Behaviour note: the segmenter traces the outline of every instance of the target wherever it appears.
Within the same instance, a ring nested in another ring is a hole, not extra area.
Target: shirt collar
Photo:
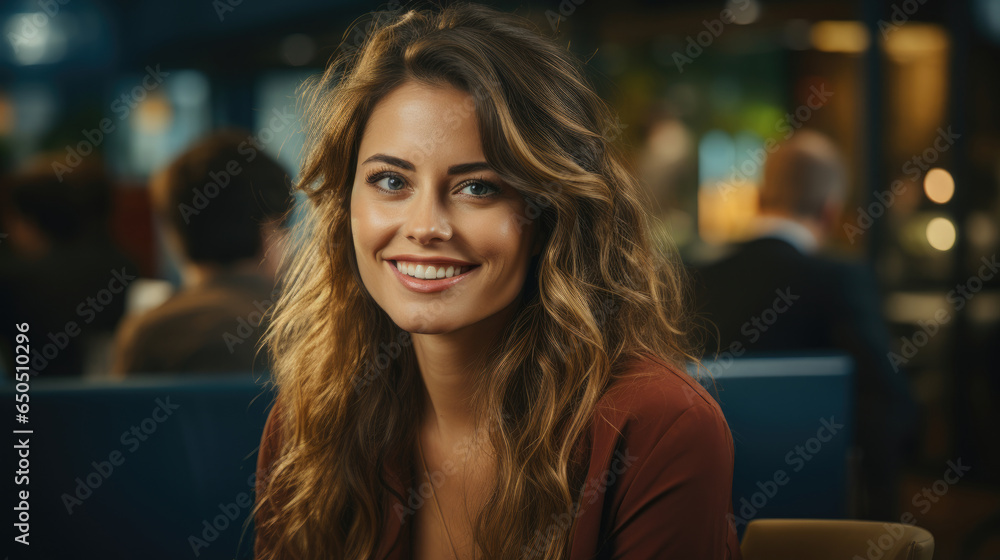
[[[815,252],[819,247],[819,243],[816,237],[808,228],[793,220],[779,216],[768,215],[755,217],[751,229],[751,239],[768,238],[775,238],[785,241],[797,249],[800,253],[807,254]]]

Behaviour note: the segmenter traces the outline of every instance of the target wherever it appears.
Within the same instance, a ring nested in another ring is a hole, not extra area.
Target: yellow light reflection
[[[896,62],[902,63],[914,61],[919,61],[924,58],[941,54],[949,47],[949,38],[945,29],[941,25],[916,22],[907,22],[906,25],[894,27],[891,32],[884,36],[884,46],[889,58]]]
[[[940,251],[947,251],[953,247],[957,236],[954,224],[946,218],[936,217],[929,221],[926,230],[926,234],[927,240],[932,247]]]
[[[924,180],[924,189],[927,196],[931,201],[941,204],[947,203],[953,196],[955,189],[954,179],[948,171],[940,168],[933,168],[926,173]]]
[[[155,94],[150,94],[150,96],[141,102],[136,109],[135,118],[133,125],[136,129],[149,134],[163,133],[168,129],[173,117],[173,112],[170,103],[164,96]]]
[[[810,39],[813,46],[818,50],[826,52],[859,53],[867,49],[870,43],[870,38],[868,30],[860,21],[820,21],[813,24],[810,31]]]
[[[748,235],[750,225],[757,212],[759,198],[757,185],[751,182],[734,180],[725,182],[712,186],[702,185],[698,192],[698,226],[699,234],[704,241],[711,244],[718,244],[742,240]]]

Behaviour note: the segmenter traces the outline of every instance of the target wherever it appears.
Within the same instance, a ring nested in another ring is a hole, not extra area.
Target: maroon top
[[[734,460],[732,437],[720,407],[706,390],[690,376],[662,362],[643,359],[629,371],[655,372],[657,377],[625,378],[616,382],[600,401],[590,433],[590,464],[583,491],[578,495],[579,509],[570,560],[611,559],[742,560],[732,517],[732,483]],[[391,513],[386,520],[377,558],[388,560],[410,560],[412,524]],[[280,437],[273,408],[265,426],[258,458],[258,482],[274,461]],[[397,477],[391,478],[401,496],[409,496]],[[266,544],[265,539],[258,533],[254,548],[259,552]],[[390,513],[399,500],[390,496]]]

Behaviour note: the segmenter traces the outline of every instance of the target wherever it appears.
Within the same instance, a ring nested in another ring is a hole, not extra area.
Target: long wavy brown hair
[[[473,96],[484,156],[496,172],[523,196],[544,240],[542,252],[532,259],[519,309],[493,346],[485,349],[487,374],[477,377],[471,406],[488,436],[498,475],[474,524],[474,540],[487,559],[515,558],[562,513],[575,511],[588,464],[581,454],[598,401],[633,359],[649,355],[683,370],[696,357],[690,345],[686,279],[673,246],[660,246],[650,233],[646,196],[618,139],[620,126],[614,113],[586,80],[581,62],[528,19],[475,4],[464,3],[424,10],[390,10],[372,13],[362,42],[344,47],[321,76],[305,85],[307,140],[298,188],[307,195],[309,217],[302,222],[265,341],[273,361],[271,378],[280,402],[282,447],[252,514],[268,511],[256,529],[267,533],[274,547],[260,552],[262,558],[367,559],[375,557],[392,496],[407,503],[386,481],[382,468],[409,469],[415,452],[417,419],[422,418],[422,382],[411,344],[390,360],[382,349],[400,339],[401,330],[375,302],[361,281],[351,236],[350,199],[362,133],[375,105],[395,88],[408,81],[455,87]],[[554,560],[569,556],[573,528],[546,542],[541,558]]]

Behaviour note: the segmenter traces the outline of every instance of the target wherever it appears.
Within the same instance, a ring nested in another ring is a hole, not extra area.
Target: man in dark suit
[[[693,269],[696,310],[707,321],[707,353],[737,348],[748,353],[809,350],[844,350],[856,361],[856,441],[860,456],[858,516],[862,518],[898,521],[898,475],[904,446],[915,429],[916,409],[905,373],[889,362],[889,336],[881,312],[878,287],[869,267],[821,256],[816,253],[836,225],[844,200],[845,171],[835,146],[826,136],[802,129],[767,158],[760,194],[760,213],[751,239],[738,245],[723,259]]]

